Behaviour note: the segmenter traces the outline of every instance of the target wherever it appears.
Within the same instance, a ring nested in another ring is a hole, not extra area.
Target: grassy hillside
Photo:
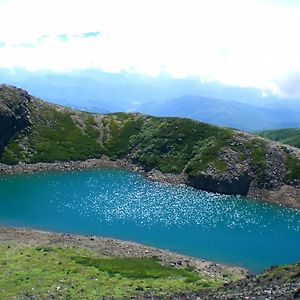
[[[165,172],[180,173],[191,159],[202,150],[201,144],[206,144],[205,149],[209,152],[214,148],[216,153],[226,143],[230,143],[233,137],[233,131],[186,119],[174,118],[162,118],[145,116],[137,114],[127,114],[123,113],[104,115],[96,115],[56,106],[34,99],[28,106],[31,123],[29,131],[21,131],[11,137],[2,155],[1,162],[8,164],[15,164],[19,162],[33,163],[38,162],[48,162],[74,160],[81,160],[89,158],[97,158],[105,155],[113,159],[123,158],[129,156],[135,161],[150,169],[155,168]],[[207,155],[204,150],[202,154],[207,165],[217,159],[217,153]],[[7,88],[12,98],[19,98],[19,91],[11,88]]]
[[[234,130],[215,126],[195,121],[189,119],[154,117],[137,114],[129,114],[123,113],[100,115],[73,110],[47,103],[32,97],[22,90],[7,86],[1,86],[0,93],[0,105],[6,109],[0,111],[0,121],[8,117],[11,122],[5,122],[0,129],[0,140],[4,144],[0,150],[0,162],[12,165],[21,162],[32,163],[77,160],[106,157],[112,160],[125,158],[141,166],[146,170],[157,169],[164,173],[185,173],[189,183],[194,186],[218,192],[247,194],[251,181],[258,187],[271,189],[282,183],[298,186],[300,178],[300,165],[299,154],[289,150],[283,146],[274,145],[264,139]],[[17,101],[21,101],[23,108],[21,117],[14,104]],[[244,186],[242,190],[234,188]]]
[[[300,128],[286,128],[288,129],[271,130],[259,132],[259,135],[265,138],[285,144],[293,146],[300,148]]]

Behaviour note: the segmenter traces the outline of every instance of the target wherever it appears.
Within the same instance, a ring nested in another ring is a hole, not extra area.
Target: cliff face
[[[18,133],[24,130],[30,126],[29,112],[28,107],[28,103],[31,102],[32,97],[25,91],[4,85],[0,85],[0,93],[1,97],[0,106],[0,154],[2,154],[5,147],[10,140]]]
[[[188,182],[189,185],[195,187],[195,188],[223,194],[241,195],[245,196],[248,194],[250,187],[250,183],[254,179],[247,174],[244,174],[238,178],[234,178],[230,180],[226,180],[221,178],[215,177],[206,174],[202,174],[191,178]]]
[[[159,118],[137,114],[127,114],[123,113],[103,115],[77,111],[44,102],[29,95],[25,91],[12,87],[1,85],[0,91],[0,163],[14,165],[22,162],[27,163],[67,161],[106,157],[112,160],[125,159],[141,167],[153,177],[156,170],[163,174],[176,174],[180,177],[180,181],[196,188],[219,193],[249,195],[294,207],[300,208],[300,150],[296,148],[269,141],[257,136],[235,130],[210,125],[188,119],[174,118]]]

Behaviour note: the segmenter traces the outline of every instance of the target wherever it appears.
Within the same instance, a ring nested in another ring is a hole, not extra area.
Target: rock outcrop
[[[215,177],[209,174],[205,174],[204,172],[198,176],[192,178],[188,181],[188,185],[200,189],[206,190],[211,192],[215,192],[223,194],[241,195],[245,196],[248,194],[251,181],[254,179],[247,174],[244,174],[239,177],[230,178],[226,179]]]
[[[8,141],[9,141],[18,133],[27,129],[30,125],[30,118],[29,114],[28,103],[31,102],[32,98],[26,91],[12,87],[4,85],[0,85],[0,92],[1,96],[0,107],[0,154],[2,153]]]

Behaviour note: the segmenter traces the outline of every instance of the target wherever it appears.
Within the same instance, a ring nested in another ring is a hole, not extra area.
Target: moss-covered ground
[[[178,268],[163,265],[155,258],[98,257],[96,253],[89,250],[70,247],[46,246],[22,246],[15,244],[5,243],[0,246],[0,299],[101,299],[105,298],[124,299],[140,295],[170,295],[180,292],[188,292],[219,287],[223,281],[202,276],[190,269]]]
[[[258,277],[265,280],[272,281],[273,279],[277,279],[279,278],[284,281],[287,281],[294,278],[299,277],[300,271],[300,262],[298,262],[298,263],[286,265],[276,266],[258,275]]]
[[[189,161],[195,157],[197,157],[196,161],[193,161],[189,164],[188,173],[196,173],[207,168],[209,163],[219,165],[219,160],[218,155],[223,146],[231,140],[232,136],[231,130],[210,125],[188,119],[172,118],[156,118],[152,117],[148,121],[140,134],[135,141],[135,143],[138,149],[135,153],[135,159],[150,168],[155,168],[163,172],[178,173],[182,172]]]

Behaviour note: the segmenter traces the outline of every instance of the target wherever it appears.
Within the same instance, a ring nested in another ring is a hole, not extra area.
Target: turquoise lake
[[[88,170],[72,172],[50,173],[27,175],[5,176],[0,177],[0,225],[26,227],[72,233],[107,236],[141,243],[209,260],[247,267],[254,272],[258,272],[271,265],[295,262],[300,260],[300,211],[294,210],[242,197],[213,194],[187,187],[167,185],[148,181],[141,175],[124,170],[110,169]]]

